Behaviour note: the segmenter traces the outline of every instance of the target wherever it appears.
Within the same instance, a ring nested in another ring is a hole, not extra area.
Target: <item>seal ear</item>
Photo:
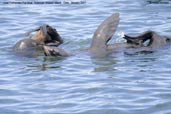
[[[94,50],[97,51],[97,50],[101,51],[101,49],[105,49],[106,51],[107,47],[107,43],[112,37],[116,30],[119,23],[119,13],[115,13],[113,14],[102,22],[97,29],[94,34],[93,39],[92,41],[90,50]]]

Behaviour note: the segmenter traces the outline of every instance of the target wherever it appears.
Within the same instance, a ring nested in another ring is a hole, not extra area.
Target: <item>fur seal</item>
[[[26,38],[25,38],[17,42],[13,48],[14,51],[18,53],[22,53],[27,55],[26,53],[27,53],[31,54],[28,52],[36,53],[38,51],[44,51],[44,46],[54,46],[56,47],[63,43],[63,40],[56,30],[52,27],[48,25],[45,24],[41,26],[26,33],[25,32],[25,37],[28,37]],[[31,32],[35,32],[35,34],[30,38],[28,38]]]
[[[117,43],[108,45],[107,43],[109,42],[116,30],[118,26],[119,22],[119,13],[115,13],[113,14],[102,22],[97,29],[94,34],[90,49],[89,51],[95,56],[97,57],[101,56],[105,56],[105,55],[114,51],[122,48],[127,49],[135,49],[138,51],[150,52],[157,48],[161,47],[169,43],[171,40],[170,38],[166,36],[162,36],[157,33],[153,31],[147,31],[143,33],[138,36],[134,37],[126,35],[125,34],[123,38],[127,41],[122,43]]]

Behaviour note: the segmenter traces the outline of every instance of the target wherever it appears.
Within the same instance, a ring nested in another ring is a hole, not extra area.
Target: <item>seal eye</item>
[[[170,42],[171,40],[170,38],[166,38],[166,42]]]

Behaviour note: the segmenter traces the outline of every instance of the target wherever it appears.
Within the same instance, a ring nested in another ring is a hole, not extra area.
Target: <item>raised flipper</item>
[[[91,52],[96,54],[103,53],[107,51],[107,42],[111,39],[117,28],[119,23],[119,13],[115,13],[113,14],[102,22],[95,32],[93,38],[90,49]]]

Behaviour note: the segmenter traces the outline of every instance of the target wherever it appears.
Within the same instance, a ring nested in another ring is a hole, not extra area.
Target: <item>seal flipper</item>
[[[96,54],[103,53],[107,51],[107,43],[112,37],[116,30],[119,23],[119,13],[115,13],[113,14],[105,20],[100,25],[95,32],[93,38],[90,49],[91,52]]]
[[[52,46],[44,46],[46,45],[43,46],[44,54],[47,56],[52,56],[61,57],[65,57],[69,56],[67,52],[60,48]]]
[[[143,41],[142,38],[136,37],[131,37],[127,35],[123,35],[125,36],[123,37],[126,41],[128,44],[142,45]]]
[[[149,40],[151,41],[146,45],[149,46],[153,40],[153,36],[154,32],[152,31],[148,31],[136,37],[133,37],[126,35],[125,34],[123,38],[126,39],[127,43],[130,44],[140,46],[144,46],[144,41],[145,43],[148,39]]]

